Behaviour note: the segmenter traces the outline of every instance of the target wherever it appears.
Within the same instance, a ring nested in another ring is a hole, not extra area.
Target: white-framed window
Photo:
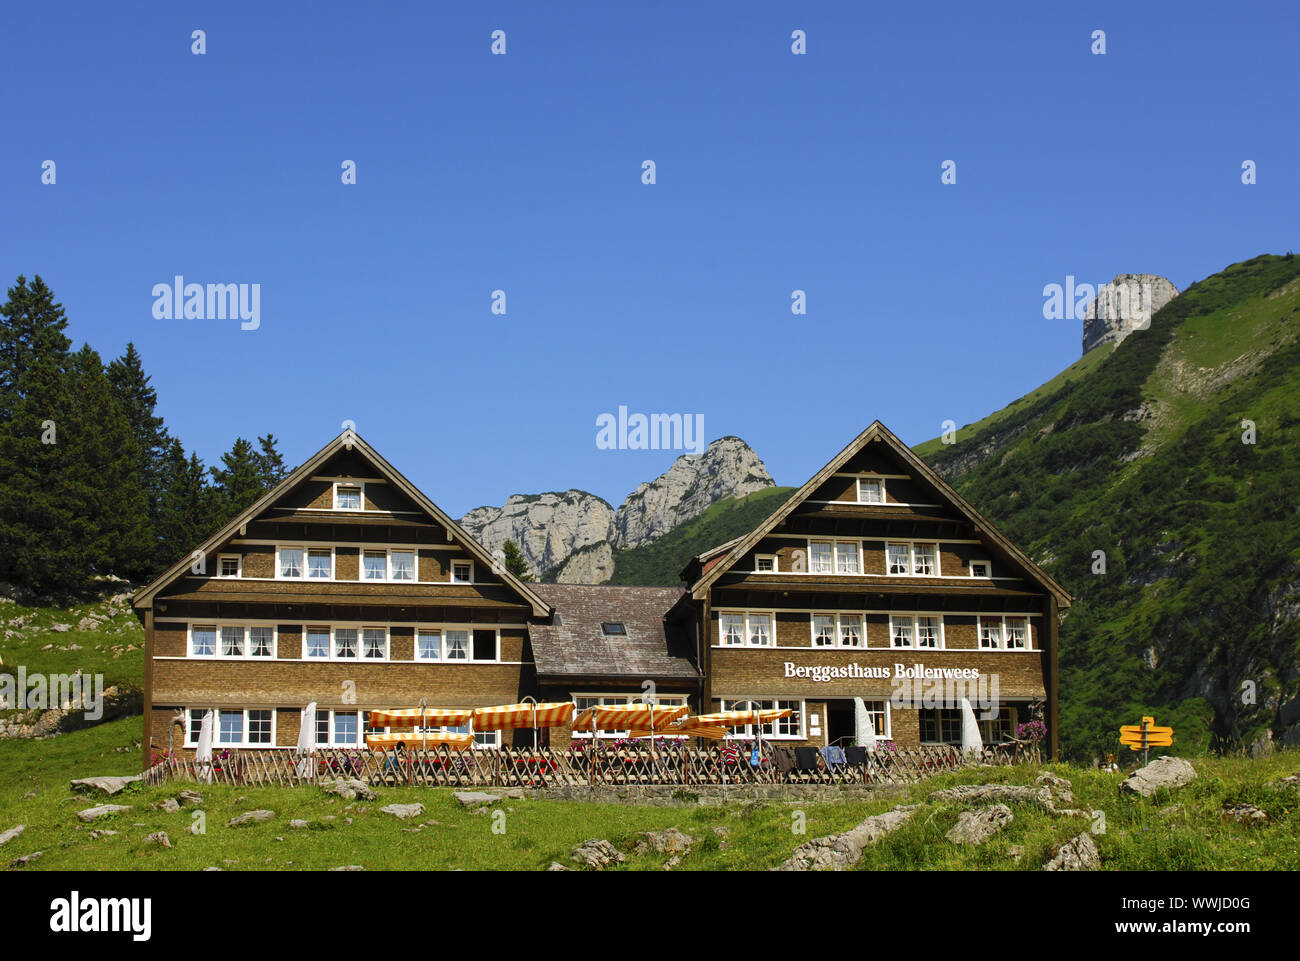
[[[1021,616],[994,616],[979,616],[979,648],[985,650],[1031,650],[1028,619]]]
[[[315,626],[310,626],[305,629],[303,655],[306,659],[329,659],[331,647],[331,632],[329,627]]]
[[[908,615],[890,614],[890,625],[891,647],[936,650],[944,649],[943,618],[937,615]]]
[[[335,482],[334,487],[334,509],[341,511],[360,511],[364,509],[364,487],[363,483]]]
[[[920,744],[960,744],[961,738],[962,710],[958,709],[940,708],[918,710]]]
[[[449,629],[444,632],[445,644],[445,657],[447,661],[464,660],[469,660],[469,631],[464,629]]]
[[[793,713],[789,716],[761,726],[764,739],[802,739],[804,704],[802,700],[780,699],[721,699],[721,710],[747,710],[790,709]],[[746,725],[729,729],[726,739],[752,739],[757,736],[759,725]]]
[[[777,562],[777,555],[773,554],[755,554],[755,572],[760,573],[774,573],[778,571]]]
[[[936,576],[940,574],[938,547],[937,542],[886,542],[886,569],[890,575]]]
[[[812,614],[812,646],[817,647],[839,647],[858,648],[863,647],[862,615],[857,614]]]
[[[719,633],[720,645],[731,646],[766,647],[775,645],[773,628],[774,622],[774,614],[770,612],[730,611],[719,613]]]
[[[362,629],[362,657],[366,659],[379,660],[388,660],[388,632],[386,628],[372,628]]]
[[[837,541],[835,544],[836,574],[856,574],[860,572],[861,566],[859,561],[860,543],[856,541]]]
[[[224,622],[201,623],[190,623],[188,630],[188,656],[197,658],[238,659],[274,658],[276,654],[276,629],[270,625],[252,625]]]
[[[389,566],[391,579],[395,581],[416,581],[415,551],[408,549],[394,549],[389,551]]]
[[[323,549],[316,548],[307,550],[307,578],[314,579],[332,580],[333,572],[333,550],[328,548]]]
[[[358,655],[358,632],[356,628],[335,628],[333,632],[334,637],[333,654],[335,659],[356,659]]]
[[[885,503],[884,479],[860,477],[857,483],[857,495],[859,503],[876,504],[881,504]]]
[[[416,633],[415,654],[416,660],[442,660],[442,634],[441,630],[425,629],[418,629]]]
[[[833,543],[829,541],[811,541],[809,547],[810,569],[811,573],[832,573],[834,569]]]
[[[643,703],[642,694],[610,694],[587,693],[573,695],[578,714],[589,708],[599,706],[618,706]],[[688,706],[688,695],[671,695],[657,694],[652,701],[657,706]],[[627,737],[630,732],[626,730],[619,731],[598,731],[599,739],[614,739]],[[592,738],[592,731],[572,731],[570,737],[575,740]]]
[[[453,561],[451,568],[451,583],[468,584],[473,583],[473,565],[472,561]]]
[[[362,580],[381,581],[388,581],[388,554],[386,550],[364,550],[362,556],[362,565],[361,576]]]
[[[888,699],[882,700],[864,700],[864,704],[874,732],[878,740],[892,740],[890,705]]]
[[[258,709],[242,710],[218,709],[213,714],[213,747],[270,747],[274,745],[275,715],[271,709]],[[197,747],[204,710],[200,709],[189,709],[188,716],[186,747]]]
[[[282,579],[300,579],[304,577],[305,567],[305,551],[303,547],[285,546],[277,547],[277,562],[276,566],[277,578]]]
[[[218,556],[218,569],[217,576],[224,578],[237,578],[241,577],[242,566],[241,564],[242,558],[240,554],[223,554]]]
[[[991,565],[989,561],[985,560],[971,560],[969,563],[969,576],[977,578],[989,578],[991,575]]]
[[[319,747],[360,747],[363,743],[362,723],[363,724],[362,712],[349,711],[317,710],[316,725],[316,740]]]

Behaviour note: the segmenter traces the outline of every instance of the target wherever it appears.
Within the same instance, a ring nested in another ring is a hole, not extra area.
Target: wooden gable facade
[[[683,573],[695,605],[708,710],[752,706],[791,707],[795,716],[766,732],[773,737],[818,746],[853,743],[857,697],[868,710],[877,737],[905,746],[960,740],[961,695],[970,695],[986,743],[1014,735],[1025,721],[1042,719],[1052,755],[1057,741],[1057,611],[1071,602],[1068,594],[992,526],[879,422],[875,422],[793,495],[758,529],[695,559]]]

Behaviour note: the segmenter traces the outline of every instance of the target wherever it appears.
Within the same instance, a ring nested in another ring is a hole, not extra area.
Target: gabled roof
[[[984,536],[1022,567],[1032,578],[1057,599],[1061,606],[1069,606],[1073,600],[1070,594],[977,511],[954,489],[878,420],[872,423],[827,464],[793,494],[757,528],[746,536],[700,556],[701,561],[730,545],[730,553],[700,577],[690,588],[693,598],[702,599],[710,586],[736,563],[866,445],[874,441],[882,442],[919,477],[930,484]]]
[[[282,481],[202,543],[197,549],[209,553],[223,544],[239,530],[299,484],[306,481],[333,457],[344,450],[355,452],[368,461],[384,479],[445,528],[459,545],[488,567],[532,607],[532,617],[549,617],[550,606],[526,584],[497,564],[486,548],[466,532],[359,436],[354,431],[345,430],[308,460],[288,474]],[[188,556],[178,561],[150,584],[135,593],[131,601],[136,608],[149,608],[159,591],[187,572],[192,562]]]
[[[555,607],[550,622],[530,625],[529,634],[538,676],[608,677],[639,681],[646,678],[698,678],[699,672],[691,659],[692,645],[688,631],[665,617],[685,593],[681,588],[539,584],[534,589]],[[622,623],[625,633],[606,635],[601,626],[608,622]]]

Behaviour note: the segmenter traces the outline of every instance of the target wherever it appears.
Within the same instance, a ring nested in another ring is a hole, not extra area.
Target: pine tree
[[[70,359],[71,414],[61,440],[65,462],[58,486],[77,520],[62,548],[62,557],[75,560],[76,566],[62,572],[65,586],[74,588],[85,585],[92,574],[114,574],[136,580],[152,571],[156,549],[149,520],[147,493],[140,470],[141,456],[132,425],[116,399],[100,357],[89,345],[85,345]]]
[[[161,504],[169,440],[162,418],[156,415],[157,395],[143,369],[141,359],[133,343],[128,343],[125,353],[109,365],[107,375],[112,392],[128,421],[140,455],[137,467],[147,498],[147,514],[151,540],[157,546]],[[146,566],[152,569],[168,562],[156,549]]]
[[[43,591],[64,587],[86,573],[78,569],[77,558],[65,555],[68,539],[89,519],[77,516],[73,508],[61,499],[58,482],[67,464],[65,440],[71,413],[71,400],[67,376],[70,342],[63,332],[67,324],[64,310],[38,275],[30,285],[21,275],[0,309],[0,579]]]
[[[158,533],[161,562],[158,566],[159,571],[188,555],[219,526],[215,490],[209,485],[209,473],[197,455],[192,453],[187,459],[182,443],[171,438],[166,451]]]
[[[263,470],[259,455],[245,438],[237,438],[231,450],[221,456],[224,469],[212,468],[211,473],[217,489],[218,518],[217,524],[224,524],[259,498],[265,490],[263,483]]]
[[[532,580],[532,575],[526,559],[519,547],[512,540],[507,539],[503,546],[505,570],[523,581],[527,582]]]
[[[258,438],[259,444],[259,452],[257,456],[264,491],[269,490],[281,481],[288,473],[282,456],[277,449],[278,440],[269,432],[266,436]]]

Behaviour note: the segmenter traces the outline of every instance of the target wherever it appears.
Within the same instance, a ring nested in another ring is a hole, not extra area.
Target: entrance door
[[[851,744],[854,736],[854,702],[850,700],[833,700],[827,702],[827,743],[843,747]]]

